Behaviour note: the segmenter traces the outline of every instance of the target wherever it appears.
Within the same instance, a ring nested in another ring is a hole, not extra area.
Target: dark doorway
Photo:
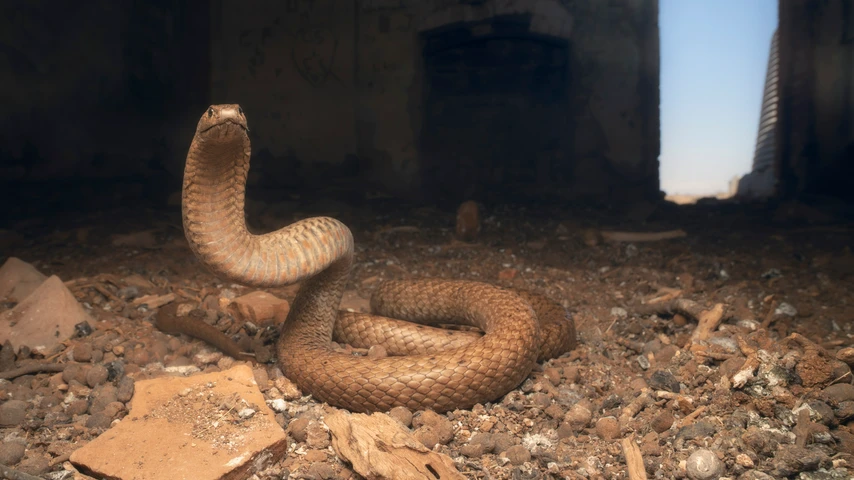
[[[548,185],[560,169],[561,153],[567,151],[565,143],[569,136],[568,121],[568,45],[565,40],[533,34],[528,31],[529,18],[496,18],[488,23],[460,25],[428,33],[425,38],[424,60],[425,72],[424,120],[421,139],[426,194],[439,200],[453,202],[468,198],[490,201],[516,196]]]

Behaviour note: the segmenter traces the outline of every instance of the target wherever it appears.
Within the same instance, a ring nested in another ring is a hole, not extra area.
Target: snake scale
[[[276,344],[277,359],[285,375],[317,400],[356,412],[386,411],[397,406],[441,412],[496,400],[520,384],[528,376],[537,361],[565,353],[576,345],[574,322],[560,305],[540,295],[471,281],[443,280],[410,280],[386,282],[378,287],[371,299],[372,315],[347,313],[337,310],[354,260],[354,236],[342,222],[330,217],[307,218],[269,233],[257,235],[247,230],[244,211],[245,189],[251,150],[246,115],[238,105],[212,105],[201,117],[187,155],[182,192],[182,214],[185,233],[192,251],[214,274],[244,285],[264,288],[302,282]],[[383,344],[391,355],[377,359],[343,353],[332,348],[333,332],[351,344]],[[456,335],[425,326],[454,323],[477,326],[484,334]],[[172,324],[171,331],[193,334],[191,327],[183,319]]]

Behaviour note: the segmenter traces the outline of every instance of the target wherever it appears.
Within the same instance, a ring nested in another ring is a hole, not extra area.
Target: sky
[[[777,25],[777,0],[659,0],[659,17],[661,53],[661,187],[667,194],[709,194],[726,191],[731,177],[748,173],[752,165],[771,38]]]

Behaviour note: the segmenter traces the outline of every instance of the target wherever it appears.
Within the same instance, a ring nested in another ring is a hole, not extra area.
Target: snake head
[[[197,134],[208,132],[212,130],[224,130],[226,134],[241,133],[245,135],[249,131],[246,117],[241,107],[237,104],[223,104],[219,105],[211,105],[204,113],[199,121],[197,128]]]

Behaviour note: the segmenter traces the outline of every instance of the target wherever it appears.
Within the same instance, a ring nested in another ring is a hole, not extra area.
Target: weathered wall
[[[854,193],[851,187],[854,176],[854,80],[854,6],[849,0],[797,1],[781,1],[779,5],[780,67],[780,193],[785,196],[797,196],[807,194],[821,194],[853,199]]]
[[[292,0],[280,2],[219,2],[213,8],[212,101],[241,103],[250,116],[254,147],[265,175],[255,181],[275,183],[332,175],[338,170],[367,172],[368,179],[400,193],[436,195],[429,182],[430,166],[445,165],[437,179],[464,179],[444,194],[462,196],[479,192],[469,184],[481,183],[489,187],[527,178],[538,182],[536,189],[572,196],[626,197],[658,196],[659,102],[657,0],[616,0],[597,2],[562,0],[493,0],[474,2],[439,0]],[[462,78],[494,88],[493,97],[473,100],[479,85],[446,86],[442,98],[435,97],[443,78]],[[516,72],[498,79],[486,74],[509,60]],[[533,58],[540,52],[541,61],[525,58],[527,46]],[[430,48],[437,40],[441,45],[431,57]],[[542,87],[552,93],[537,96]],[[468,164],[466,172],[455,167]]]
[[[174,166],[186,153],[196,120],[207,99],[209,21],[204,8],[195,12],[199,2],[158,1],[154,2],[55,2],[47,0],[28,1],[18,0],[0,2],[0,100],[4,113],[0,118],[0,179],[7,181],[36,181],[61,178],[121,177],[156,174]]]

